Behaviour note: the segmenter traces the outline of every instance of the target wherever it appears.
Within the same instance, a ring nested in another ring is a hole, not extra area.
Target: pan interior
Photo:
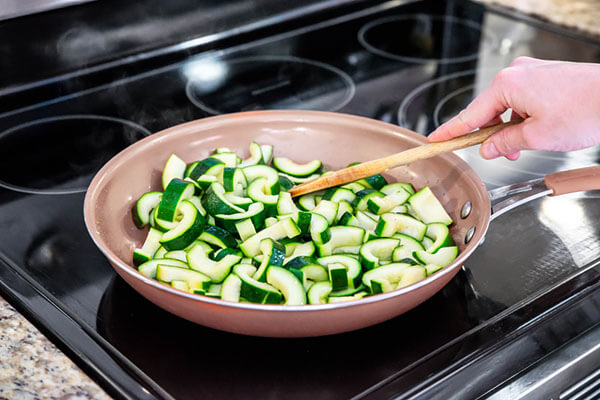
[[[160,176],[164,163],[172,152],[188,162],[205,158],[217,147],[227,147],[241,155],[248,156],[248,147],[251,141],[274,145],[275,155],[288,157],[298,162],[320,159],[329,170],[338,169],[357,161],[362,162],[392,154],[424,143],[424,138],[414,132],[374,120],[335,113],[304,111],[262,111],[213,117],[173,127],[137,142],[116,156],[98,173],[87,193],[85,206],[87,226],[93,238],[107,256],[124,269],[131,264],[132,249],[141,244],[146,232],[135,227],[131,221],[131,207],[140,195],[150,190],[161,190]],[[447,154],[394,169],[386,173],[387,180],[410,182],[418,189],[428,185],[440,199],[455,222],[451,228],[452,235],[462,253],[452,266],[461,264],[485,232],[489,219],[489,199],[484,186],[471,168],[454,154]],[[461,218],[461,209],[466,202],[471,202],[472,210],[467,218]],[[475,227],[475,235],[467,246],[463,240],[471,227]]]

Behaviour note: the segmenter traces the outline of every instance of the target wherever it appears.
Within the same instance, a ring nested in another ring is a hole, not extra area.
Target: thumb
[[[508,156],[509,159],[517,159],[519,151],[524,150],[531,149],[526,132],[530,132],[530,126],[533,121],[531,117],[521,123],[507,127],[498,132],[493,135],[482,144],[480,148],[480,152],[483,158],[491,159],[503,156]]]

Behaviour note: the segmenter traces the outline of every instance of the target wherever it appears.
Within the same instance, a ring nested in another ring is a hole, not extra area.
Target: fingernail
[[[480,152],[483,157],[487,159],[491,159],[496,158],[500,156],[500,154],[493,143],[494,142],[485,142],[481,147]]]

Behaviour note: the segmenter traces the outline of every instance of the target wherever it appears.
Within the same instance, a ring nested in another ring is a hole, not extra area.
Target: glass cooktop
[[[597,301],[600,276],[594,268],[600,256],[600,202],[596,192],[537,200],[494,220],[484,241],[454,280],[428,302],[393,320],[355,332],[309,339],[266,339],[229,334],[189,323],[154,306],[124,283],[93,244],[84,227],[82,211],[86,188],[97,170],[114,155],[133,142],[175,124],[219,114],[260,109],[310,109],[351,113],[402,125],[425,135],[460,110],[518,55],[595,62],[600,61],[600,45],[467,2],[389,1],[349,13],[312,19],[300,27],[209,50],[199,47],[110,66],[75,72],[0,94],[0,293],[30,319],[112,395],[119,398],[284,398],[288,399],[395,398],[478,398],[534,361],[599,322]],[[542,176],[550,172],[599,163],[597,148],[572,153],[526,152],[516,163],[505,160],[482,161],[474,149],[458,153],[478,172],[489,189]],[[484,375],[478,368],[493,358],[503,363]],[[533,343],[517,341],[522,337],[534,338]]]

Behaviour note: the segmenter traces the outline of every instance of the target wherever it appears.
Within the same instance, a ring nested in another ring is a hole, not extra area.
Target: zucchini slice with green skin
[[[360,283],[355,286],[357,287],[350,287],[344,290],[336,291],[332,291],[329,296],[332,297],[340,297],[351,296],[356,294],[359,292],[364,291],[367,289],[365,285],[362,284],[362,282],[358,282]]]
[[[283,295],[285,305],[302,305],[306,304],[306,293],[301,281],[291,272],[281,267],[272,266],[267,270],[266,279],[268,283],[279,290]]]
[[[338,248],[344,248],[347,252],[349,247],[356,247],[356,252],[358,253],[359,246],[362,245],[365,232],[363,229],[355,227],[345,226],[334,226],[329,228],[331,237],[329,241],[323,244],[315,243],[320,256],[325,256],[334,254]]]
[[[379,292],[379,288],[384,293],[396,289],[397,285],[401,280],[404,273],[412,265],[404,263],[391,263],[368,271],[363,274],[362,280],[363,284],[369,288],[373,292],[371,281],[375,281],[379,283],[378,289],[374,292]]]
[[[225,196],[225,190],[221,184],[217,182],[210,185],[202,197],[202,205],[210,215],[227,214],[232,214],[241,213],[245,211],[244,209],[230,202]]]
[[[433,264],[428,264],[422,267],[425,268],[427,275],[428,276],[429,276],[442,269],[443,267]]]
[[[317,282],[324,281],[328,281],[329,277],[328,271],[324,266],[317,264],[313,264],[311,265],[307,265],[299,269],[303,272],[304,277],[309,280]]]
[[[141,264],[153,258],[153,257],[156,252],[161,246],[160,241],[163,235],[162,231],[152,228],[150,228],[142,245],[142,247],[134,249],[133,256],[133,262],[136,266]]]
[[[187,268],[181,268],[173,265],[161,264],[159,263],[156,268],[156,279],[162,282],[170,283],[174,280],[190,282],[209,283],[211,278],[197,271]]]
[[[314,193],[310,193],[300,196],[298,200],[298,204],[301,209],[305,211],[310,211],[316,207],[316,200],[317,192],[312,192]]]
[[[165,190],[157,207],[156,217],[169,222],[173,222],[175,218],[176,212],[181,202],[190,198],[194,195],[195,189],[193,184],[177,178],[173,178],[170,182]]]
[[[277,242],[270,238],[266,238],[260,241],[259,249],[262,255],[262,261],[253,277],[255,279],[262,282],[266,281],[266,275],[269,268],[273,266],[282,266],[285,258],[285,247],[281,243]]]
[[[367,203],[367,209],[375,214],[380,215],[384,213],[389,212],[396,207],[401,205],[407,201],[410,195],[406,191],[402,190],[402,191],[387,195],[383,197],[372,197],[368,198]]]
[[[179,260],[171,259],[156,258],[148,261],[138,266],[138,271],[143,275],[149,278],[156,279],[156,269],[159,264],[165,265],[169,265],[181,268],[187,269],[189,268],[188,264]]]
[[[152,257],[154,259],[161,258],[165,257],[164,256],[168,251],[168,250],[161,246],[160,246],[158,250],[156,251]]]
[[[238,302],[240,301],[240,294],[242,282],[240,278],[231,272],[223,282],[220,293],[220,298],[227,301]]]
[[[240,297],[250,302],[262,304],[280,304],[283,297],[281,292],[273,286],[267,283],[255,280],[252,276],[256,271],[256,269],[253,265],[240,264],[234,267],[234,273],[241,279],[240,293]]]
[[[274,195],[278,195],[280,191],[279,176],[278,172],[275,169],[265,165],[256,165],[247,167],[241,169],[246,177],[247,182],[251,182],[258,178],[265,178],[267,182],[265,194]]]
[[[223,171],[223,186],[226,192],[233,192],[239,195],[243,193],[238,189],[244,190],[247,186],[247,181],[245,175],[241,169],[237,168],[225,167]]]
[[[408,202],[420,220],[426,224],[437,223],[442,223],[449,226],[453,221],[437,198],[428,186],[426,186],[408,199]]]
[[[355,194],[367,188],[366,187],[366,186],[356,182],[352,182],[341,186],[341,188],[349,189]]]
[[[351,296],[341,296],[337,297],[333,296],[330,295],[329,299],[328,300],[329,303],[339,303],[351,301],[359,300],[363,298],[369,294],[365,291],[360,291]]]
[[[212,157],[208,157],[208,158],[192,163],[186,172],[185,177],[188,177],[194,180],[198,180],[201,176],[206,175],[217,177],[222,175],[225,166],[224,162],[218,159]]]
[[[313,174],[309,176],[305,177],[298,177],[290,175],[283,173],[279,173],[280,177],[284,177],[290,181],[294,184],[299,184],[304,183],[313,179],[317,178],[321,175],[319,174]]]
[[[280,192],[277,201],[276,206],[278,215],[283,215],[296,213],[300,211],[296,205],[293,200],[290,193],[286,192]]]
[[[344,200],[340,200],[340,201],[336,203],[338,204],[338,208],[334,223],[339,224],[339,221],[340,222],[346,213],[350,214],[350,216],[353,216],[353,208],[349,202]]]
[[[293,238],[300,235],[300,231],[292,218],[287,218],[277,222],[273,225],[258,232],[253,236],[241,243],[239,247],[246,256],[252,258],[261,253],[259,248],[261,240],[266,238],[270,238],[277,241],[286,237]]]
[[[311,213],[310,225],[309,230],[311,238],[316,245],[327,243],[331,237],[331,233],[329,228],[329,224],[326,218],[320,214],[316,213]]]
[[[440,248],[437,252],[432,254],[425,251],[414,251],[414,257],[423,264],[434,264],[439,266],[444,267],[451,263],[458,255],[458,246],[451,246],[449,247],[444,247]]]
[[[288,269],[301,269],[306,266],[315,265],[319,265],[315,259],[313,257],[309,256],[299,256],[293,258],[286,262],[284,260],[284,267]]]
[[[153,210],[157,207],[160,202],[162,196],[162,192],[147,192],[141,196],[132,208],[132,214],[134,223],[138,228],[142,228],[150,223],[151,214]]]
[[[250,154],[248,158],[243,160],[239,165],[240,168],[262,164],[264,161],[263,157],[262,150],[259,144],[255,142],[251,142],[249,146],[249,152]]]
[[[388,184],[381,188],[380,191],[386,195],[399,192],[399,191],[403,190],[407,192],[411,195],[415,193],[415,190],[412,184],[408,183],[400,182],[395,182],[397,183]]]
[[[316,248],[313,242],[309,240],[309,242],[297,244],[291,251],[289,256],[286,255],[286,260],[285,258],[284,263],[294,258],[301,256],[311,257],[315,254]],[[286,253],[287,255],[289,249],[288,245],[285,245]]]
[[[220,152],[222,153],[217,153],[210,156],[210,158],[213,158],[223,162],[225,164],[225,168],[235,168],[241,161],[241,159],[233,152]]]
[[[362,267],[360,261],[350,256],[341,254],[339,255],[332,255],[318,258],[317,261],[320,265],[328,266],[331,264],[336,264],[343,265],[347,271],[347,275],[348,283],[347,287],[354,288],[360,285],[361,281],[360,277],[362,272]]]
[[[174,228],[164,233],[160,240],[161,245],[168,250],[178,250],[186,248],[198,238],[206,223],[206,219],[191,202],[185,200],[180,203],[179,210],[183,216]]]
[[[425,235],[427,229],[427,225],[412,217],[406,214],[384,213],[380,218],[375,230],[375,234],[382,237],[391,237],[398,232],[412,237],[420,241],[422,240]]]
[[[387,182],[385,178],[380,174],[377,174],[357,181],[359,183],[369,188],[373,189],[378,190],[387,184]]]
[[[348,272],[345,266],[341,264],[335,263],[330,263],[327,267],[329,276],[329,280],[331,284],[333,290],[342,290],[347,289],[349,285],[348,282]]]
[[[187,263],[187,252],[184,250],[173,250],[171,251],[167,251],[161,258],[174,259]]]
[[[307,293],[308,299],[309,304],[314,304],[312,305],[321,304],[327,304],[329,295],[332,291],[332,284],[328,281],[324,281],[320,282],[317,282],[311,286]]]
[[[455,244],[451,236],[448,228],[446,224],[440,223],[432,223],[427,226],[426,237],[433,238],[433,243],[429,246],[424,249],[430,253],[434,253],[438,250],[443,247],[454,246]]]
[[[163,190],[165,190],[170,182],[174,177],[183,180],[186,169],[186,163],[175,154],[171,154],[167,160],[163,169],[161,178]]]
[[[434,240],[426,236],[421,240],[422,247],[423,245],[424,249],[426,249],[433,246],[434,242]]]
[[[382,261],[387,261],[391,263],[394,249],[399,246],[399,240],[391,238],[382,238],[368,241],[362,245],[359,252],[362,264],[368,269],[376,268],[380,266]]]
[[[264,226],[265,216],[265,209],[262,203],[256,202],[258,203],[253,203],[249,206],[248,210],[240,213],[230,214],[218,214],[214,216],[216,225],[234,234],[238,233],[237,223],[249,219],[251,220],[254,231],[256,234],[256,229],[260,230]]]
[[[356,193],[356,197],[352,204],[356,211],[364,211],[368,210],[368,200],[374,197],[384,197],[384,194],[376,190],[368,188]]]
[[[198,239],[205,242],[218,247],[223,248],[230,248],[237,247],[237,241],[228,231],[217,226],[212,225],[208,227],[199,235]]]
[[[279,179],[280,188],[281,192],[286,192],[290,189],[295,186],[295,183],[287,177],[281,174],[280,173],[278,181]]]
[[[248,218],[235,223],[235,227],[238,234],[240,238],[240,240],[244,241],[255,235],[257,233],[256,228],[252,220],[253,219]]]
[[[260,145],[260,147],[262,155],[262,162],[267,165],[270,163],[273,155],[273,149],[274,151],[273,145],[269,145],[268,144],[264,145]]]
[[[397,284],[396,289],[402,288],[411,285],[424,279],[427,277],[426,269],[421,266],[409,266],[404,272],[401,279]]]
[[[234,248],[222,248],[215,252],[213,257],[211,258],[215,261],[219,261],[221,260],[228,255],[235,255],[240,256],[240,259],[243,255],[240,249]],[[205,249],[205,254],[210,257],[210,255]],[[187,257],[186,260],[187,262]]]
[[[329,200],[335,202],[347,201],[350,205],[354,200],[356,196],[352,190],[348,188],[340,187],[334,187],[326,190],[323,196],[323,200]]]
[[[178,280],[174,280],[170,282],[170,283],[173,288],[187,292],[190,292],[190,288],[187,282],[185,281]]]
[[[240,196],[232,192],[228,192],[224,193],[225,200],[226,199],[232,204],[244,210],[248,210],[250,205],[254,203],[253,199],[244,196]]]
[[[410,260],[416,261],[413,255],[413,252],[419,250],[421,251],[425,249],[420,242],[413,238],[409,236],[401,234],[394,234],[392,237],[399,240],[399,246],[393,250],[392,258],[393,262],[407,262],[402,260],[412,259]]]
[[[313,174],[320,170],[322,166],[322,162],[319,160],[313,160],[307,163],[303,164],[299,164],[293,161],[288,158],[282,157],[274,157],[272,161],[272,165],[278,170],[288,175],[299,177],[305,177]]]
[[[335,202],[323,199],[316,205],[316,207],[311,210],[312,213],[316,213],[321,215],[326,218],[328,224],[333,225],[336,219],[337,213],[339,206],[339,204]]]
[[[279,196],[275,195],[269,194],[269,183],[267,179],[260,177],[251,181],[247,188],[247,196],[254,201],[263,203],[269,215],[274,214],[276,210],[278,202]]]
[[[190,268],[203,274],[209,277],[212,282],[222,282],[230,272],[231,268],[241,260],[241,256],[231,254],[227,255],[219,261],[214,261],[209,258],[204,249],[200,246],[195,246],[187,253],[187,258]]]

